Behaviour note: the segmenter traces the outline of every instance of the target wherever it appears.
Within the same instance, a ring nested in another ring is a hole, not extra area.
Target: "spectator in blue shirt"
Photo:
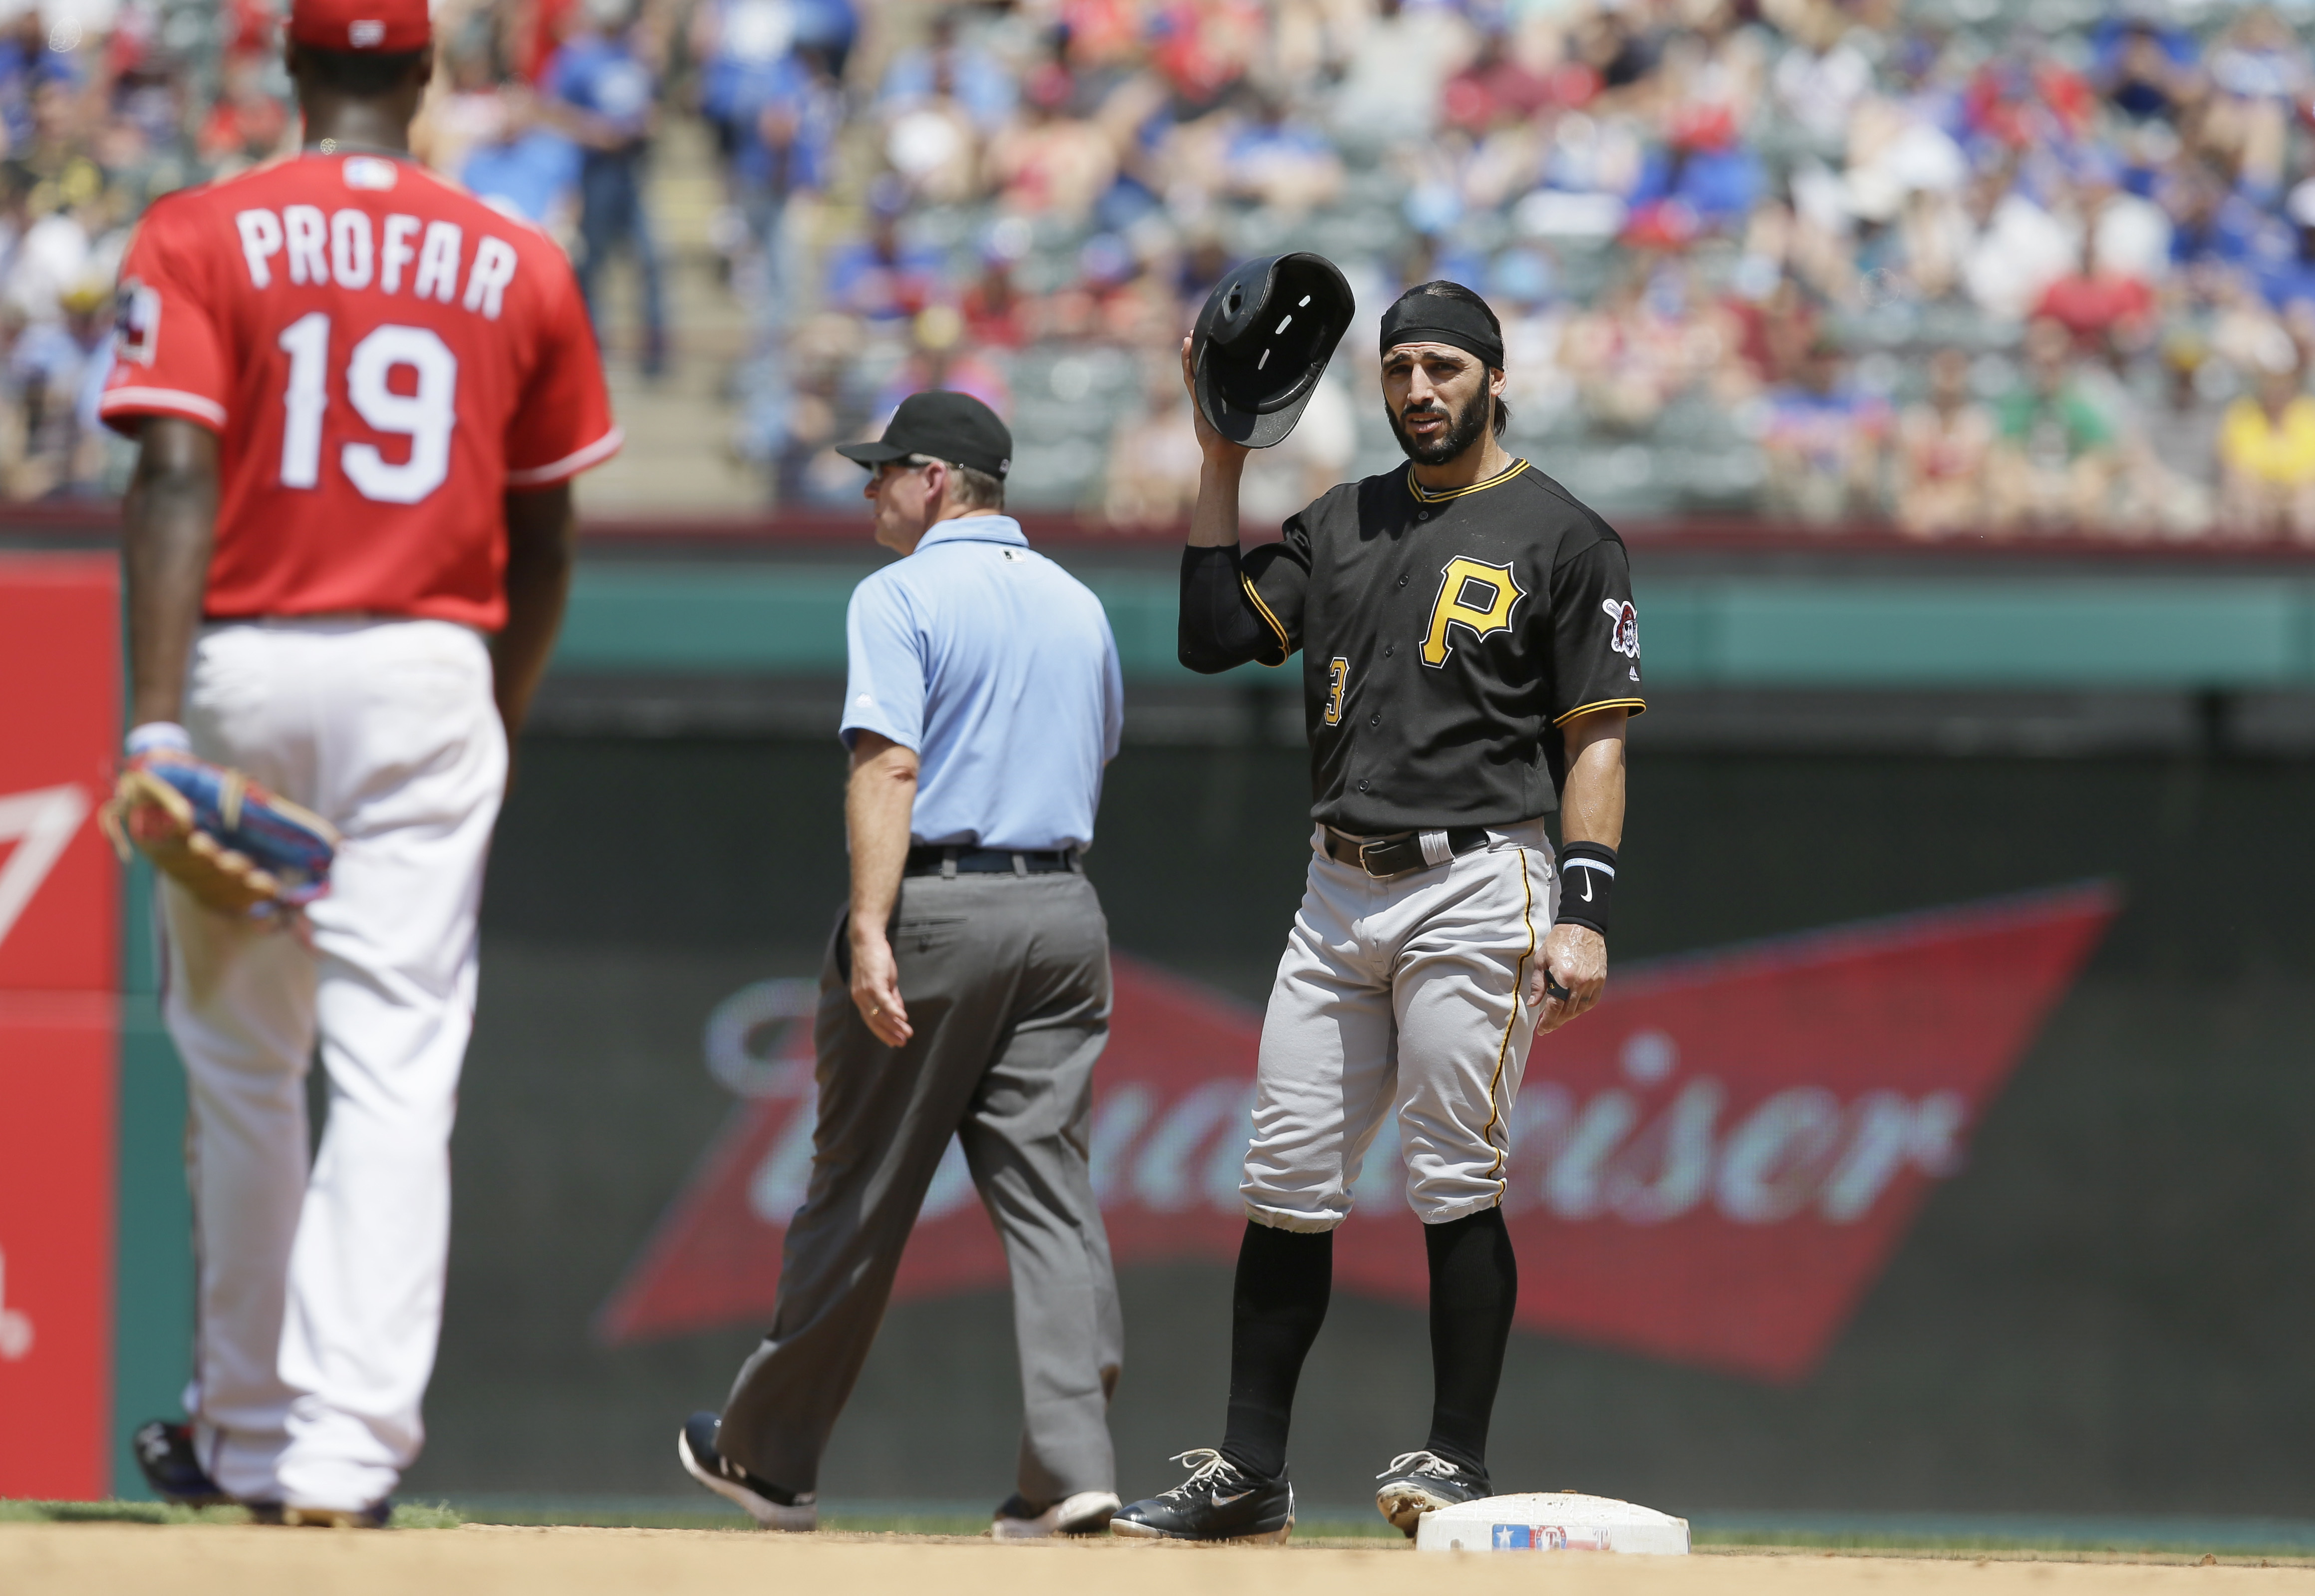
[[[558,231],[558,218],[567,217],[569,198],[579,184],[582,154],[571,138],[538,119],[527,93],[510,86],[500,91],[507,119],[498,137],[475,145],[457,171],[458,182],[488,204],[551,231]]]
[[[585,0],[576,25],[547,66],[542,87],[548,97],[561,106],[565,128],[581,148],[579,281],[601,334],[600,286],[603,265],[622,244],[634,254],[642,279],[644,344],[642,368],[648,377],[664,371],[668,342],[660,260],[643,201],[644,170],[657,110],[657,86],[652,72],[634,49],[629,35],[631,0]]]
[[[872,186],[870,230],[865,237],[839,245],[829,253],[824,297],[829,304],[874,322],[914,317],[929,304],[939,288],[945,256],[940,251],[905,244],[898,222],[904,200],[895,182]]]

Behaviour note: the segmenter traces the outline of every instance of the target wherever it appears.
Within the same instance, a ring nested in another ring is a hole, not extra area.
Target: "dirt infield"
[[[560,1595],[746,1589],[839,1592],[851,1596],[1079,1596],[1095,1581],[1104,1596],[1400,1596],[1436,1563],[1403,1549],[1153,1547],[1104,1541],[1027,1546],[887,1536],[776,1537],[719,1531],[483,1526],[370,1533],[209,1526],[24,1524],[0,1526],[0,1589],[12,1596],[87,1596],[88,1592],[154,1590],[177,1596],[246,1596],[328,1592],[333,1596],[494,1596],[542,1590]],[[1687,1558],[1495,1555],[1485,1576],[1496,1592],[1547,1591],[1557,1596],[1934,1596],[1962,1591],[1972,1596],[2126,1596],[2218,1589],[2315,1593],[2315,1566],[1951,1557],[1929,1558],[1789,1552],[1701,1555]]]

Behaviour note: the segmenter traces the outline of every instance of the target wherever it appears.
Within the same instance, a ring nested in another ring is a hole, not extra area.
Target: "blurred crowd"
[[[1404,285],[1441,275],[1483,288],[1506,323],[1514,444],[1610,514],[1663,517],[1749,513],[1818,526],[1892,525],[1919,537],[2027,531],[2164,538],[2315,536],[2315,61],[2302,33],[2315,10],[2056,0],[1020,0],[876,13],[864,40],[791,49],[861,140],[847,176],[857,208],[822,251],[769,249],[778,352],[758,375],[761,448],[790,495],[850,488],[813,450],[930,381],[972,388],[1012,412],[1021,439],[1016,497],[1144,522],[1180,516],[1196,475],[1172,351],[1206,288],[1232,260],[1287,248],[1316,248],[1344,265],[1362,308],[1326,395],[1248,492],[1250,514],[1283,514],[1325,483],[1397,458],[1373,387],[1373,318]],[[728,17],[781,0],[721,0]]]
[[[2315,0],[2282,7],[2151,0],[440,0],[440,72],[417,135],[421,156],[564,243],[598,301],[607,264],[625,260],[638,288],[605,341],[648,379],[683,358],[727,367],[732,447],[780,502],[848,501],[859,477],[824,446],[874,429],[905,394],[936,385],[980,394],[1015,425],[1014,502],[1143,526],[1184,514],[1197,473],[1175,350],[1209,286],[1237,259],[1308,247],[1344,267],[1361,316],[1301,427],[1251,474],[1247,515],[1276,519],[1344,475],[1388,468],[1397,457],[1374,391],[1373,325],[1403,285],[1445,275],[1486,292],[1506,325],[1512,444],[1612,516],[1761,515],[1823,527],[1885,524],[1920,538],[2032,530],[2115,537],[2315,539]],[[115,486],[121,457],[87,419],[109,333],[109,282],[129,226],[151,196],[294,146],[296,133],[266,0],[0,0],[0,492],[21,499]],[[670,332],[671,286],[648,196],[673,119],[688,119],[717,165],[716,266],[747,315],[745,347],[684,350]]]

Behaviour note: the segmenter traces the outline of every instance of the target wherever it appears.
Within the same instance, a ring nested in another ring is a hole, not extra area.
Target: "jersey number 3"
[[[376,444],[350,441],[339,452],[339,465],[356,490],[372,501],[416,504],[443,484],[449,473],[451,437],[456,424],[457,356],[431,329],[384,324],[356,342],[346,363],[344,384],[347,399],[361,420],[377,431],[409,439],[408,459],[392,464]],[[278,344],[290,357],[279,481],[285,488],[313,489],[321,478],[324,420],[329,403],[328,365],[332,318],[315,311],[289,324]],[[396,392],[392,378],[402,368],[414,375],[411,393]]]
[[[1334,657],[1329,664],[1329,691],[1324,713],[1325,724],[1338,725],[1342,719],[1347,683],[1348,660],[1343,657]]]

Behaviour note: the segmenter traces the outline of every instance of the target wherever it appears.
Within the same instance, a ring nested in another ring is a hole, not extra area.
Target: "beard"
[[[1406,430],[1400,415],[1385,409],[1394,437],[1405,454],[1416,464],[1441,466],[1459,457],[1480,439],[1492,412],[1492,395],[1484,389],[1459,410],[1450,412],[1449,423],[1442,431],[1428,441],[1419,441]],[[1409,407],[1415,414],[1438,413],[1447,408],[1434,398],[1420,408]]]

